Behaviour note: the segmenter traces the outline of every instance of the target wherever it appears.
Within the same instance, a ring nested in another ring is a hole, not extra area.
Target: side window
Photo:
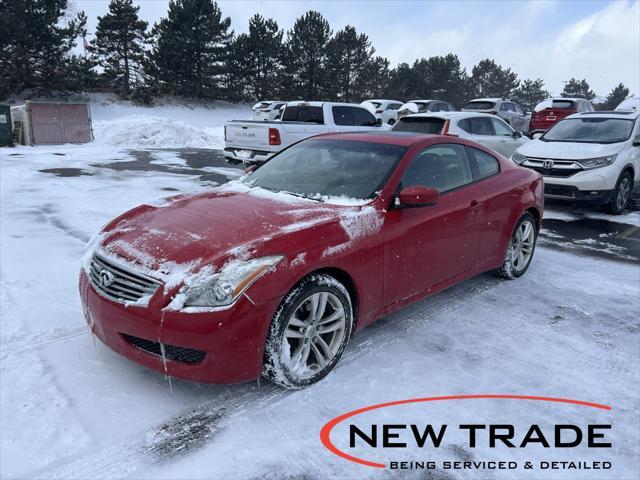
[[[424,113],[428,111],[429,104],[427,103],[417,103],[419,113]]]
[[[502,103],[500,107],[500,111],[502,112],[509,111],[509,104],[507,103]]]
[[[387,108],[389,110],[397,110],[403,105],[398,103],[392,103],[394,104],[389,104]]]
[[[468,133],[472,133],[471,127],[471,123],[469,118],[465,118],[467,119],[460,120],[458,123],[458,127]]]
[[[335,124],[341,126],[354,126],[354,120],[352,111],[351,107],[337,106],[333,106],[332,111],[334,119]]]
[[[497,119],[490,119],[493,125],[493,127],[495,131],[495,135],[502,136],[509,136],[509,137],[513,135],[513,131],[503,122]]]
[[[514,108],[514,111],[519,114],[524,115],[524,111],[523,110],[519,105],[515,104],[513,104]]]
[[[491,122],[491,119],[487,117],[470,117],[472,135],[494,135],[494,133]]]
[[[450,104],[449,103],[445,104],[446,106],[446,110],[449,111],[455,111],[455,108]]]
[[[465,149],[462,145],[452,144],[444,144],[427,148],[415,156],[411,164],[404,174],[401,183],[401,188],[416,185],[421,185],[437,189],[441,193],[458,188],[473,182],[473,176]]]
[[[478,149],[470,147],[466,147],[475,165],[475,169],[474,176],[476,181],[478,181],[492,176],[500,172],[499,161],[494,157]]]
[[[277,103],[279,104],[275,104],[272,108],[272,110],[278,110],[284,106],[284,104],[282,103]]]
[[[356,107],[352,107],[354,125],[359,126],[374,126],[377,124],[374,116],[368,111],[362,108]]]

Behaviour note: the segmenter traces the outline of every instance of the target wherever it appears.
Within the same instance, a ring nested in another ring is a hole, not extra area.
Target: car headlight
[[[227,306],[233,303],[252,283],[282,260],[284,256],[268,256],[246,261],[233,261],[225,265],[219,272],[208,275],[196,276],[193,282],[186,282],[183,292],[185,296],[183,307],[218,307]]]
[[[579,163],[586,169],[590,169],[602,167],[610,165],[616,160],[617,154],[609,156],[578,160],[576,161]]]
[[[526,156],[521,154],[515,151],[511,157],[511,160],[515,163],[519,165],[523,163],[527,158]]]

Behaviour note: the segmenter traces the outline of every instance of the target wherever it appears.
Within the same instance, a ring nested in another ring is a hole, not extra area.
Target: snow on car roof
[[[417,132],[402,132],[384,131],[382,132],[370,132],[356,133],[348,132],[328,133],[314,136],[312,139],[348,140],[396,145],[408,147],[419,141],[424,140],[427,135]]]
[[[453,112],[441,112],[421,113],[409,115],[403,117],[398,121],[401,121],[405,118],[418,117],[433,118],[454,119],[476,117],[483,117],[496,118],[496,116],[491,114],[478,112],[462,111],[457,111]]]
[[[640,112],[631,110],[620,110],[618,111],[606,111],[586,112],[578,113],[571,115],[565,118],[576,118],[586,116],[598,118],[610,118],[631,119],[635,119],[640,116]]]

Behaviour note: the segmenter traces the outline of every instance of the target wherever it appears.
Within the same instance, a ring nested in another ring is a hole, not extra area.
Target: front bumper
[[[545,187],[544,191],[546,197],[554,199],[582,202],[598,205],[604,205],[609,203],[614,192],[614,190],[595,190],[583,191],[574,186],[566,185],[548,184],[545,177]]]
[[[80,275],[80,291],[85,317],[93,333],[106,345],[116,352],[139,364],[174,377],[197,382],[226,384],[253,380],[261,375],[265,340],[272,317],[279,303],[278,299],[255,305],[243,295],[231,307],[204,313],[187,313],[175,311],[163,311],[157,300],[152,299],[148,307],[127,306],[107,299],[96,292],[83,271]],[[158,352],[160,343],[165,352],[164,358]]]

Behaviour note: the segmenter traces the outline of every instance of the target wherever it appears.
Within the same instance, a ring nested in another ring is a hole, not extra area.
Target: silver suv
[[[516,131],[528,131],[528,122],[525,114],[523,110],[517,103],[505,98],[483,98],[481,99],[475,99],[466,104],[461,110],[470,112],[487,113],[497,115],[511,125]]]

